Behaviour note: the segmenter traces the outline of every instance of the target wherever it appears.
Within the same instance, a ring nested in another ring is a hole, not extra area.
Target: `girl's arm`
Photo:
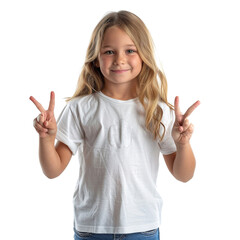
[[[172,136],[176,145],[177,152],[168,155],[164,155],[165,162],[169,170],[173,175],[177,179],[180,181],[185,182],[189,181],[193,176],[195,169],[196,161],[189,141],[192,135],[193,131],[193,125],[189,123],[189,121],[187,118],[201,102],[198,101],[195,103],[188,109],[184,115],[181,114],[179,106],[179,98],[176,96],[174,105],[175,107],[175,115],[176,119],[172,131]]]
[[[54,143],[49,142],[44,139],[40,138],[39,141],[39,158],[42,169],[44,174],[50,179],[58,177],[65,169],[70,161],[72,154],[71,150],[65,144],[61,142],[57,142],[56,146],[54,146]]]
[[[176,179],[183,182],[187,182],[188,181],[193,177],[196,163],[194,155],[190,145],[189,143],[185,148],[177,148],[177,152],[173,153],[169,155],[165,155],[163,156],[165,160],[167,166],[169,170]]]
[[[55,97],[54,92],[51,92],[51,96],[48,110],[45,110],[39,102],[34,98],[30,96],[30,99],[35,105],[41,113],[38,117],[34,119],[34,126],[36,130],[39,134],[39,157],[41,166],[44,173],[48,178],[54,178],[60,175],[64,170],[68,164],[71,158],[72,154],[71,150],[64,144],[58,141],[55,147],[55,139],[57,130],[57,126],[54,114]]]

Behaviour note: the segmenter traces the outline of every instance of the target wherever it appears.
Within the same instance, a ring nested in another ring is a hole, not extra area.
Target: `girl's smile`
[[[128,72],[126,71],[130,71],[128,69],[126,70],[122,69],[124,70],[121,69],[119,70],[110,70],[113,72],[118,74]]]

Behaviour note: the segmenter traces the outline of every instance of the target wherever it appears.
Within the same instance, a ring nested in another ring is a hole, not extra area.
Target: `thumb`
[[[177,133],[180,134],[183,132],[183,126],[181,126],[176,120],[172,129],[172,131]]]
[[[180,127],[179,125],[178,130],[181,134],[182,133],[184,129],[181,125]]]
[[[43,123],[45,124],[43,125],[49,129],[56,129],[56,121],[46,121]]]

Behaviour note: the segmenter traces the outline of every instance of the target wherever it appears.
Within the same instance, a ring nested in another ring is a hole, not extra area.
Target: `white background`
[[[169,85],[169,100],[172,104],[175,96],[179,94],[181,110],[185,111],[195,100],[200,100],[201,104],[192,115],[190,119],[195,125],[195,131],[191,141],[197,161],[195,177],[188,183],[180,183],[170,175],[161,156],[158,187],[164,201],[161,230],[161,239],[165,240],[240,239],[239,227],[240,203],[239,189],[240,177],[239,138],[239,122],[240,38],[239,33],[240,9],[235,0],[187,0],[131,1],[127,0],[117,1],[43,0],[39,1],[29,0],[14,1],[8,0],[0,2],[0,76],[1,82],[0,107],[1,144],[0,159],[0,239],[29,239],[60,240],[73,239],[72,222],[73,217],[72,204],[72,197],[78,173],[78,162],[75,156],[65,171],[60,177],[50,180],[43,175],[38,158],[38,136],[32,126],[32,119],[38,115],[38,111],[29,99],[30,95],[34,96],[46,107],[48,106],[50,90],[54,90],[56,94],[56,108],[55,113],[57,117],[65,104],[64,98],[73,95],[85,56],[87,46],[93,29],[100,19],[109,11],[128,10],[134,12],[145,22],[153,37],[156,47],[159,65],[161,64],[167,77]]]

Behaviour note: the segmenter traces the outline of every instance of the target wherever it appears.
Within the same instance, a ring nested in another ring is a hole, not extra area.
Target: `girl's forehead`
[[[107,45],[135,45],[131,38],[128,35],[125,31],[116,26],[112,26],[114,27],[110,27],[105,31],[103,39],[102,44],[103,47]]]

